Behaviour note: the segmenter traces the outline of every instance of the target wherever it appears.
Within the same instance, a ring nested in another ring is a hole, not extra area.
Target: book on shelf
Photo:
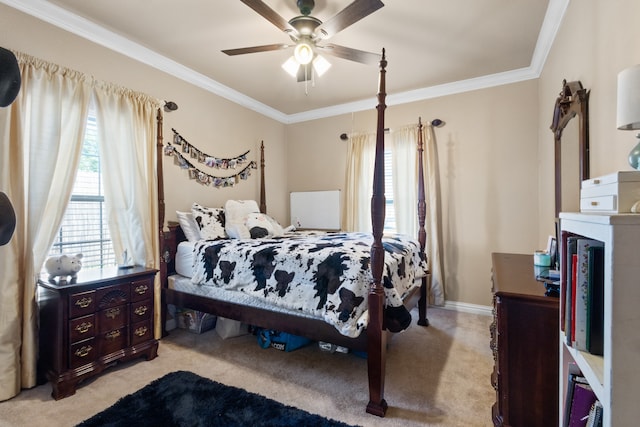
[[[561,237],[559,243],[559,265],[561,273],[560,282],[560,327],[561,331],[565,332],[566,297],[567,277],[566,271],[567,259],[567,243],[570,233],[566,231],[561,231]]]
[[[564,404],[564,408],[563,427],[569,427],[571,410],[573,402],[575,387],[576,383],[588,385],[587,379],[583,377],[579,369],[575,363],[570,363],[568,366],[568,372],[566,393],[565,398]]]
[[[603,423],[603,407],[600,401],[596,400],[591,407],[586,423],[585,427],[602,427]]]
[[[576,251],[576,245],[578,237],[566,231],[562,231],[562,237],[561,268],[563,269],[564,273],[561,278],[561,303],[560,307],[561,311],[561,318],[560,322],[561,328],[565,333],[569,341],[570,339],[571,310],[572,304],[571,298],[572,282],[572,258]]]
[[[591,246],[588,251],[588,260],[589,268],[587,298],[587,325],[586,343],[587,351],[595,355],[603,355],[604,327],[604,246]]]
[[[568,427],[585,427],[592,407],[597,399],[595,394],[589,385],[576,380],[573,384],[573,389],[569,411],[569,418]]]
[[[569,418],[571,409],[571,405],[574,391],[575,379],[579,374],[575,374],[570,371],[567,378],[566,394],[564,397],[565,399],[564,404],[564,408],[563,427],[568,427],[569,423]],[[571,370],[571,365],[569,369]]]
[[[589,274],[592,269],[590,266],[589,252],[590,248],[598,246],[604,246],[603,242],[593,239],[581,238],[577,240],[577,260],[574,307],[575,313],[575,323],[574,327],[575,335],[571,336],[575,348],[581,351],[588,351],[587,342],[587,336],[589,288],[590,280]]]
[[[573,347],[575,343],[575,337],[576,317],[575,319],[576,311],[575,307],[576,297],[576,286],[577,278],[578,258],[577,254],[572,254],[572,272],[571,287],[570,291],[571,295],[570,318],[569,327],[569,333],[567,336],[567,344]]]

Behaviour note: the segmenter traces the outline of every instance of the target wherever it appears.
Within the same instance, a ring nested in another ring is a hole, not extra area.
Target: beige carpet
[[[489,317],[430,307],[429,317],[432,326],[425,328],[413,324],[409,330],[394,337],[389,345],[385,394],[389,407],[386,418],[382,419],[365,413],[368,397],[366,360],[351,354],[324,353],[315,344],[290,353],[259,347],[252,335],[222,340],[214,330],[198,335],[182,330],[172,331],[171,335],[161,341],[158,358],[148,362],[142,359],[113,367],[100,376],[84,382],[73,396],[55,402],[50,396],[51,388],[48,384],[24,391],[13,399],[0,403],[0,426],[72,426],[111,405],[119,398],[136,391],[155,379],[175,370],[187,370],[225,384],[239,387],[305,410],[348,423],[364,426],[437,426],[456,427],[491,426],[491,406],[496,398],[490,383],[493,360],[489,346]]]

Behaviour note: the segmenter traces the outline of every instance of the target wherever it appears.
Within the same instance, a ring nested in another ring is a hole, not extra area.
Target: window
[[[396,233],[397,229],[396,224],[396,215],[394,201],[393,172],[392,174],[393,167],[392,165],[393,157],[391,149],[386,148],[384,152],[384,166],[385,188],[385,219],[383,231],[386,233]]]
[[[90,113],[87,120],[81,157],[71,199],[64,216],[61,225],[50,251],[49,256],[83,253],[82,259],[83,269],[97,268],[116,264],[104,203],[99,146],[97,139],[97,125],[95,116]]]

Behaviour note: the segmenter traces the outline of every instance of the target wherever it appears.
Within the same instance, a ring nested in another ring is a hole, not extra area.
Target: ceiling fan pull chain
[[[305,77],[305,95],[308,95],[308,64],[304,64],[306,65],[303,65],[304,69]]]

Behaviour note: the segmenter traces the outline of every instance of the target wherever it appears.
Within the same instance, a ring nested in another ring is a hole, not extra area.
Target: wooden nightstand
[[[44,377],[52,383],[52,396],[57,400],[74,394],[78,383],[83,380],[98,374],[115,363],[143,356],[150,360],[157,356],[158,341],[154,337],[154,280],[157,270],[140,267],[118,269],[113,268],[80,271],[76,283],[61,285],[48,282],[46,276],[39,280],[37,296],[40,316],[40,344],[38,365],[40,377]]]

